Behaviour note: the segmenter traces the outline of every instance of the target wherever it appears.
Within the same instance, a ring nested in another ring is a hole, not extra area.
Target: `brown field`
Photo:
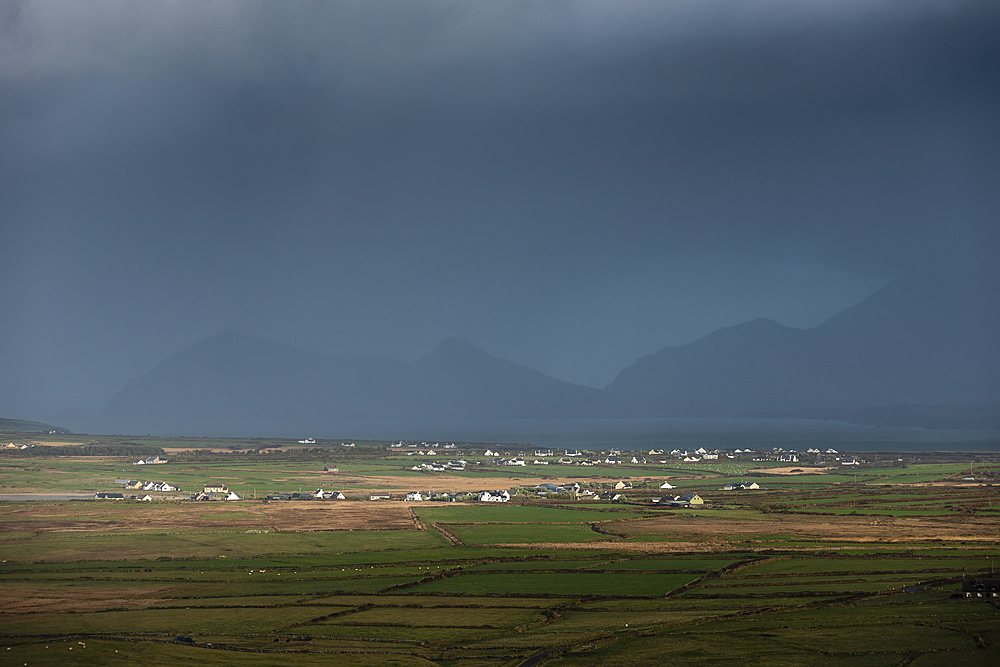
[[[7,583],[0,598],[0,614],[57,613],[98,611],[112,609],[138,609],[161,604],[170,600],[170,598],[149,597],[160,591],[169,591],[170,585],[148,586],[139,587],[134,583],[116,585],[92,586],[82,587],[77,590],[64,586],[55,587],[49,590],[41,590],[37,583]]]
[[[199,530],[268,530],[291,531],[322,530],[413,530],[417,527],[409,506],[399,503],[285,501],[265,503],[193,503],[147,504],[116,502],[74,503],[22,503],[0,506],[0,532],[37,533],[90,531],[113,532]]]
[[[744,541],[752,544],[758,535],[786,535],[794,539],[821,542],[925,542],[929,541],[987,543],[996,544],[999,540],[996,520],[992,518],[857,516],[841,516],[773,513],[760,515],[759,519],[733,519],[692,514],[661,516],[605,525],[604,530],[639,540],[642,535],[665,536],[691,542],[723,542]]]

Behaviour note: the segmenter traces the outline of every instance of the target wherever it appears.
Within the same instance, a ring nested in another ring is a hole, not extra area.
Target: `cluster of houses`
[[[197,501],[207,501],[219,499],[223,499],[229,501],[237,501],[242,499],[234,492],[229,490],[225,484],[209,483],[204,486],[202,491],[192,496],[191,499]]]
[[[138,480],[116,479],[114,483],[120,485],[126,489],[164,492],[168,492],[181,490],[179,488],[164,481],[149,481],[145,482]]]
[[[304,492],[296,492],[285,494],[270,494],[265,497],[265,500],[301,500],[305,501],[318,500],[345,500],[346,498],[342,492],[332,491],[326,491],[321,488],[312,493]]]
[[[762,488],[755,482],[749,484],[745,483],[730,483],[725,485],[721,490],[728,491],[755,490],[757,490]]]
[[[146,494],[141,496],[137,495],[131,495],[127,496],[121,493],[105,492],[99,492],[95,494],[95,500],[128,500],[149,502],[153,500],[152,496]]]
[[[679,495],[670,495],[658,498],[650,498],[651,502],[656,505],[672,507],[673,508],[686,508],[686,507],[703,505],[705,501],[696,493],[688,493]]]
[[[533,457],[527,451],[512,451],[503,447],[490,447],[481,452],[486,462],[498,465],[516,466],[557,464],[579,466],[595,466],[631,464],[636,465],[712,462],[723,460],[750,460],[757,462],[797,463],[803,460],[822,465],[822,457],[827,454],[838,454],[834,449],[828,449],[824,452],[817,449],[810,449],[802,455],[794,449],[776,447],[770,450],[740,449],[729,451],[699,447],[695,449],[650,449],[647,454],[630,452],[624,456],[621,450],[613,449],[598,453],[584,450],[564,449],[561,454],[551,449],[535,449]],[[440,449],[453,449],[458,446],[454,443],[409,442],[400,440],[391,444],[390,449],[408,448],[406,456],[437,456]],[[845,465],[855,465],[854,459],[840,460]],[[484,461],[473,461],[466,465],[482,465]],[[469,455],[476,456],[476,452],[470,451]]]
[[[428,447],[431,449],[456,449],[457,445],[453,442],[447,443],[434,442],[432,443],[424,441],[417,442],[415,441],[407,441],[401,440],[390,444],[390,448],[421,448]]]
[[[456,460],[445,463],[433,462],[420,464],[411,468],[414,471],[435,472],[462,471],[466,469],[467,462],[464,460]]]
[[[37,445],[36,443],[26,444],[17,444],[13,442],[9,442],[8,444],[1,446],[5,449],[14,449],[23,450],[36,447]]]
[[[134,462],[133,465],[163,464],[168,463],[168,460],[159,456],[154,456],[144,459],[140,459]]]

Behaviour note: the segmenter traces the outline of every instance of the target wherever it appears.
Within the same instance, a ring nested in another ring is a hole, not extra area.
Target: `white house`
[[[668,481],[666,481],[658,488],[663,489],[672,489],[677,487],[675,485],[671,485]]]
[[[420,492],[408,492],[405,499],[407,501],[420,501],[425,500]]]
[[[506,489],[501,491],[482,491],[478,499],[481,502],[508,502],[510,498],[510,494]]]

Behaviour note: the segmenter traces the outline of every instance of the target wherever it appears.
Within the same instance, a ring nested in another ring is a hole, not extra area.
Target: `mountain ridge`
[[[722,328],[685,345],[666,347],[636,360],[602,390],[571,383],[494,356],[458,338],[445,338],[430,353],[412,363],[375,355],[313,353],[228,330],[197,342],[162,361],[147,374],[129,381],[110,403],[102,416],[113,424],[131,423],[141,430],[172,429],[287,428],[296,424],[334,425],[349,420],[451,420],[673,417],[735,417],[740,415],[803,411],[819,414],[864,414],[857,411],[876,406],[977,405],[1000,404],[1000,352],[994,332],[1000,330],[1000,310],[989,285],[977,292],[968,281],[938,281],[922,278],[895,280],[862,301],[810,329],[791,328],[764,317]]]

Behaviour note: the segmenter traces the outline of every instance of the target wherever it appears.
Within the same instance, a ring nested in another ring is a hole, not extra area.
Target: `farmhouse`
[[[166,492],[179,490],[178,488],[169,484],[169,483],[161,481],[155,482],[150,481],[143,485],[142,489],[148,491],[155,491]]]
[[[407,501],[423,501],[424,499],[423,495],[419,492],[414,491],[412,492],[408,492],[405,499]]]
[[[118,500],[124,500],[125,498],[123,494],[119,493],[112,493],[100,492],[95,495],[95,499]]]
[[[228,493],[229,491],[226,485],[222,484],[214,483],[209,483],[204,486],[204,493],[208,494],[217,493]]]
[[[481,502],[508,502],[510,499],[510,494],[506,489],[501,491],[482,491],[477,499]]]

